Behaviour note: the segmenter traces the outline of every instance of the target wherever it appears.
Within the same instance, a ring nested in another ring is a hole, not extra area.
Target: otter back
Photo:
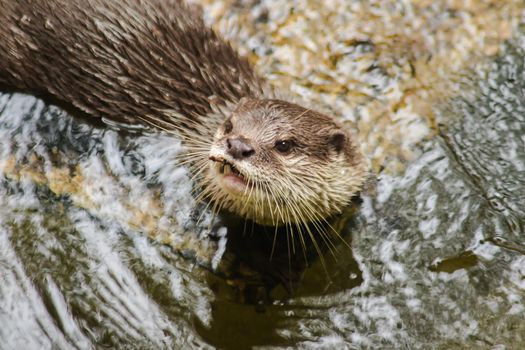
[[[196,10],[178,1],[170,0],[141,1],[137,0],[114,1],[94,0],[0,0],[0,84],[16,90],[49,95],[92,116],[103,117],[126,123],[138,123],[137,116],[151,115],[161,119],[171,118],[164,111],[173,111],[196,122],[216,105],[238,101],[241,97],[259,95],[262,83],[245,59],[240,58],[230,46],[206,26]]]

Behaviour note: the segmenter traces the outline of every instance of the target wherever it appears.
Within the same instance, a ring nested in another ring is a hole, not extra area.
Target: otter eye
[[[275,147],[279,152],[284,153],[288,153],[291,149],[293,145],[291,140],[283,140],[282,141],[278,141],[275,143]]]
[[[232,124],[231,120],[228,119],[224,124],[223,126],[224,128],[224,133],[227,134],[231,132],[233,128],[233,124]]]

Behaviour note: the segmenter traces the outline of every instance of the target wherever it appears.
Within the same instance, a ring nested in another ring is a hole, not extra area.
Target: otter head
[[[273,99],[251,99],[243,98],[230,115],[216,131],[209,154],[209,164],[204,174],[205,192],[219,207],[264,225],[276,226],[320,221],[342,210],[361,187],[365,177],[366,168],[362,157],[352,142],[349,132],[339,123],[330,117],[292,103]]]

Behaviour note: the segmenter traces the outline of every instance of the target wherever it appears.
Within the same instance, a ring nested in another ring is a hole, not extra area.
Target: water
[[[466,70],[451,97],[430,103],[433,111],[427,127],[416,112],[427,111],[412,99],[387,125],[365,110],[378,103],[361,107],[360,113],[346,110],[341,115],[361,126],[360,136],[370,159],[386,167],[378,176],[377,189],[363,195],[360,203],[337,223],[348,246],[338,241],[335,259],[328,250],[323,253],[325,265],[310,251],[306,263],[299,251],[289,263],[286,242],[278,240],[277,251],[270,257],[274,234],[225,216],[214,220],[210,212],[191,198],[193,187],[188,170],[176,162],[182,146],[174,136],[113,129],[73,117],[31,96],[0,94],[0,349],[63,349],[103,347],[134,348],[230,348],[298,346],[304,348],[470,348],[521,349],[525,344],[525,99],[525,36],[518,31],[512,40],[501,46],[498,57],[488,59],[477,72]],[[371,80],[383,79],[374,93],[381,97],[398,82],[385,72],[372,72]],[[385,131],[399,129],[396,133],[382,133],[383,144],[374,125]],[[399,140],[409,130],[420,136]],[[339,99],[334,110],[349,106]],[[372,146],[380,144],[388,158]],[[320,100],[327,101],[330,95],[322,92]]]

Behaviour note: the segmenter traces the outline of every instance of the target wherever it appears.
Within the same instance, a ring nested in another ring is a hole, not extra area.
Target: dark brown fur
[[[139,122],[138,115],[145,117],[150,115],[161,119],[168,118],[162,111],[175,110],[185,117],[195,120],[211,111],[211,103],[218,104],[235,101],[244,96],[255,96],[261,93],[261,82],[246,60],[239,57],[229,44],[216,35],[191,8],[177,0],[132,0],[120,1],[84,0],[0,0],[0,84],[17,90],[48,94],[68,103],[89,115],[134,124]]]
[[[201,197],[210,199],[216,209],[223,208],[265,225],[301,224],[321,221],[342,210],[359,190],[365,178],[366,166],[348,130],[331,117],[279,99],[254,72],[248,63],[208,27],[194,9],[177,0],[0,0],[0,84],[12,89],[50,95],[90,116],[136,125],[140,123],[170,131],[178,131],[189,151],[188,156],[203,190]],[[239,152],[230,148],[232,142],[251,151],[250,156],[238,157]],[[277,145],[284,143],[294,146],[288,152],[282,152]]]

